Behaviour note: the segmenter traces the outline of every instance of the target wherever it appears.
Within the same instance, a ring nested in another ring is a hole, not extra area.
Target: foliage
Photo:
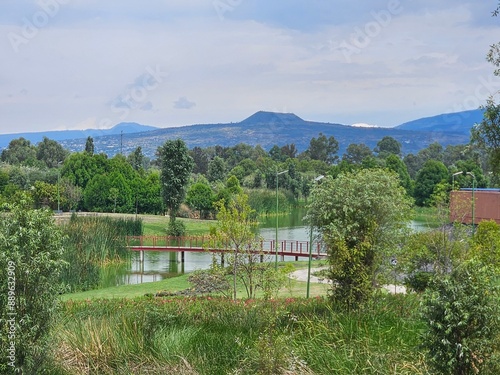
[[[272,295],[284,285],[283,279],[277,276],[274,271],[269,271],[273,264],[264,261],[265,256],[260,251],[260,240],[255,232],[256,225],[255,214],[248,203],[248,196],[242,193],[236,195],[226,204],[223,200],[215,203],[217,211],[217,225],[212,235],[210,247],[227,249],[222,255],[229,263],[232,275],[232,285],[233,299],[236,300],[237,286],[237,279],[244,285],[248,298],[254,298],[257,290],[262,288],[267,296]]]
[[[160,165],[161,172],[162,194],[164,203],[169,212],[171,221],[175,221],[175,217],[178,210],[185,197],[187,184],[188,184],[190,175],[194,165],[193,160],[190,155],[185,142],[180,139],[166,141],[164,145],[158,148],[157,155]]]
[[[500,173],[500,106],[496,104],[492,98],[489,98],[486,105],[482,108],[485,110],[483,120],[481,123],[474,126],[471,133],[471,143],[484,150],[485,150],[488,156],[488,161],[489,167],[498,181]]]
[[[170,236],[177,237],[181,237],[185,235],[186,233],[186,227],[184,222],[183,221],[175,220],[169,220],[166,230],[167,235]]]
[[[418,338],[423,326],[414,312],[419,304],[413,296],[388,296],[382,296],[365,310],[348,313],[336,311],[324,298],[233,301],[225,298],[214,297],[113,299],[88,300],[79,302],[69,301],[64,304],[62,318],[54,331],[54,364],[64,368],[67,374],[95,373],[104,374],[120,373],[187,374],[244,374],[267,373],[289,375],[369,374],[425,375],[429,373],[418,347]]]
[[[198,182],[192,185],[191,185],[187,192],[186,199],[186,203],[194,209],[199,210],[200,214],[200,218],[207,218],[208,214],[213,208],[214,199],[212,190],[210,186],[202,182]]]
[[[196,270],[189,275],[188,281],[193,287],[195,294],[204,294],[221,293],[222,295],[227,297],[231,295],[232,288],[228,281],[225,269],[217,264],[214,260],[209,270]]]
[[[69,154],[69,151],[65,150],[57,141],[50,139],[44,136],[42,142],[38,143],[36,149],[36,155],[37,159],[41,161],[49,168],[57,168],[60,163],[61,165]]]
[[[225,160],[218,156],[216,156],[208,163],[207,178],[210,182],[223,181],[225,180],[226,176],[227,166]]]
[[[471,250],[472,255],[483,262],[484,264],[488,264],[495,268],[498,273],[500,273],[500,226],[495,221],[491,220],[492,221],[483,221],[479,223],[475,232],[473,244]]]
[[[372,150],[364,144],[349,144],[342,158],[342,159],[352,164],[361,164],[365,159],[373,156]]]
[[[36,151],[36,147],[32,145],[30,141],[22,137],[11,140],[7,148],[3,149],[0,156],[1,161],[8,163],[12,165],[18,165],[33,166],[37,164]]]
[[[74,214],[68,224],[62,227],[66,235],[64,243],[64,259],[68,264],[61,274],[61,280],[71,292],[96,288],[100,282],[100,269],[107,263],[124,261],[130,259],[130,252],[126,249],[124,235],[142,235],[142,221],[138,219],[116,219],[108,217],[82,217]]]
[[[330,263],[331,278],[335,286],[332,291],[332,299],[349,308],[357,306],[369,297],[376,283],[376,275],[383,270],[383,264],[392,255],[398,252],[400,240],[405,233],[410,215],[411,204],[396,175],[380,169],[366,170],[353,173],[343,174],[334,179],[327,177],[314,187],[308,209],[309,224],[317,229],[328,248]]]
[[[63,249],[61,231],[54,223],[51,212],[44,210],[34,210],[30,208],[31,203],[25,195],[19,203],[8,205],[8,212],[3,212],[0,218],[0,278],[2,282],[0,286],[0,353],[0,373],[10,373],[37,374],[44,363],[49,350],[48,345],[48,334],[56,312],[59,293],[61,289],[58,281],[60,273],[65,264],[62,258]]]
[[[309,147],[306,152],[306,155],[310,157],[311,159],[321,161],[330,164],[334,163],[338,158],[337,153],[339,149],[339,145],[337,140],[332,136],[327,138],[324,134],[320,133],[318,138],[313,137],[310,141]]]
[[[85,146],[85,150],[84,150],[86,154],[88,154],[92,156],[94,153],[94,148],[95,150],[93,139],[91,136],[88,136],[86,142]]]
[[[500,347],[500,317],[498,283],[490,268],[475,260],[471,260],[460,265],[448,275],[441,275],[433,279],[424,297],[422,308],[422,314],[427,326],[423,340],[423,344],[427,351],[429,364],[438,374],[455,374],[459,375],[474,374],[497,374],[500,369],[498,358]]]
[[[399,157],[394,154],[389,154],[385,160],[386,168],[394,172],[399,176],[400,184],[406,191],[409,196],[413,196],[413,186],[412,181],[407,168],[403,161]]]
[[[438,184],[444,180],[448,180],[449,176],[448,170],[442,162],[433,159],[426,161],[422,168],[417,174],[416,178],[414,191],[415,203],[420,206],[429,206],[431,202],[430,198],[437,184]]]
[[[378,157],[382,158],[386,158],[391,155],[400,156],[401,154],[401,143],[394,138],[390,136],[384,136],[377,144],[376,148],[374,150],[378,155]]]

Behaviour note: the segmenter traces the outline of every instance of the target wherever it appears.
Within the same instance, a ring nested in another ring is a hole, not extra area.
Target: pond
[[[212,262],[212,255],[208,253],[185,253],[185,262],[180,262],[180,253],[146,251],[144,254],[144,262],[140,261],[138,252],[133,252],[131,260],[129,265],[111,268],[103,271],[102,287],[118,285],[119,284],[133,284],[157,281],[199,269],[207,269]],[[307,211],[303,208],[298,208],[286,215],[280,215],[278,218],[278,240],[308,241],[310,234],[307,226],[304,225],[303,218]],[[263,239],[275,239],[276,235],[276,216],[262,217],[258,232]],[[419,231],[428,229],[424,223],[412,222],[411,226],[414,230]],[[285,257],[285,260],[294,260],[294,257]]]

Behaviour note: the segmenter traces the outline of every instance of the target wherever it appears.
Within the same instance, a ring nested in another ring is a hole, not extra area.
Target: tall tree
[[[55,168],[64,161],[70,152],[65,149],[55,140],[51,140],[44,136],[42,142],[38,143],[36,149],[36,155],[37,159],[45,163],[48,168]]]
[[[209,162],[208,167],[207,178],[210,182],[223,181],[225,180],[226,176],[227,166],[225,160],[218,156],[216,156]]]
[[[12,165],[23,165],[32,166],[36,164],[36,149],[34,145],[32,145],[30,141],[22,137],[11,140],[7,148],[3,150],[0,157],[1,161],[8,163]]]
[[[169,212],[171,222],[174,222],[178,210],[186,195],[186,188],[192,171],[194,166],[194,162],[184,141],[180,139],[166,141],[164,145],[158,148],[157,152],[157,156],[159,163],[161,172],[162,194],[164,203]]]
[[[500,181],[500,106],[495,103],[491,97],[484,108],[485,110],[483,119],[480,123],[473,127],[471,134],[471,142],[486,152],[488,156],[488,163],[497,183]]]
[[[18,203],[7,205],[9,212],[3,212],[0,216],[0,283],[0,355],[0,373],[39,374],[50,350],[49,333],[57,311],[57,305],[62,288],[59,282],[59,276],[65,264],[62,258],[64,252],[61,229],[54,221],[51,210],[32,210],[30,199],[22,194]],[[15,344],[15,354],[10,360],[8,352],[12,344]],[[12,367],[7,364],[12,362]]]
[[[327,137],[321,132],[317,138],[313,137],[310,141],[309,147],[306,152],[308,156],[312,159],[322,161],[331,164],[335,162],[338,158],[337,153],[339,149],[339,145],[337,140],[333,136]]]
[[[341,160],[345,160],[348,162],[354,164],[362,164],[363,160],[369,157],[374,156],[370,148],[364,144],[350,144],[347,148]]]
[[[416,204],[420,206],[427,206],[431,204],[431,200],[430,200],[435,188],[440,182],[448,180],[449,174],[448,170],[442,162],[430,159],[426,162],[422,168],[417,174],[415,183],[414,194]]]
[[[399,156],[401,155],[401,143],[394,138],[390,136],[384,136],[377,144],[376,148],[374,150],[380,158],[385,158],[389,155],[393,154]]]
[[[317,229],[328,248],[330,264],[330,274],[334,287],[331,295],[333,300],[348,308],[355,308],[370,296],[376,283],[377,275],[390,257],[399,251],[400,242],[407,229],[411,210],[411,202],[395,174],[379,169],[363,169],[357,172],[342,174],[334,179],[328,176],[313,188],[308,209],[308,217],[310,225]]]
[[[84,151],[89,154],[92,155],[94,154],[94,142],[92,137],[90,136],[89,135],[86,141],[85,148],[85,150]]]

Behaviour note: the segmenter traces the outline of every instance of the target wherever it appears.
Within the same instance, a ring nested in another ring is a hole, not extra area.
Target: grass
[[[416,314],[418,299],[414,296],[385,296],[379,297],[360,311],[352,312],[337,311],[325,298],[239,301],[217,298],[144,298],[66,302],[62,308],[61,316],[53,330],[53,356],[51,374],[163,374],[167,373],[211,375],[228,374],[286,374],[290,375],[353,374],[428,374],[422,354],[419,350],[419,335],[423,326]]]
[[[92,290],[82,292],[65,294],[61,296],[61,301],[66,301],[71,300],[75,301],[101,299],[134,298],[156,293],[160,291],[173,292],[177,292],[187,289],[191,286],[188,281],[189,274],[185,274],[155,282],[136,284],[123,285]],[[278,296],[283,298],[292,297],[302,297],[306,295],[307,283],[290,279],[285,287],[280,290]],[[312,297],[317,296],[323,296],[327,294],[328,284],[310,283],[310,294]],[[297,262],[286,262],[293,264],[296,269],[300,269],[307,268],[308,262],[302,261]],[[238,298],[244,298],[246,296],[243,285],[239,285],[238,290]],[[313,261],[313,267],[318,267],[323,266],[326,262],[318,261]]]

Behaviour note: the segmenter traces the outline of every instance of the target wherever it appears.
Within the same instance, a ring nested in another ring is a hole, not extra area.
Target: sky
[[[142,2],[125,0],[43,0],[37,1],[3,0],[0,5],[0,134],[69,129],[105,129],[122,122],[133,122],[160,127],[169,127],[194,124],[238,122],[260,110],[293,113],[306,120],[347,124],[361,123],[389,127],[423,117],[478,108],[500,89],[500,79],[493,75],[494,67],[485,60],[489,46],[500,41],[500,19],[491,15],[498,2],[491,0],[152,0]]]

